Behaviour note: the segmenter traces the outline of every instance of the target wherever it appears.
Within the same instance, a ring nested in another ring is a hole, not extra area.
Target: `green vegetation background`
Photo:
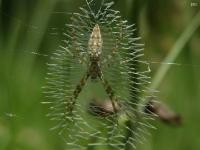
[[[48,130],[51,126],[51,122],[44,116],[48,109],[39,102],[44,100],[41,87],[44,85],[44,80],[47,69],[45,64],[48,60],[48,57],[30,54],[33,50],[40,53],[49,55],[56,49],[60,41],[61,33],[65,23],[69,22],[69,16],[63,13],[57,12],[78,12],[78,7],[84,5],[84,0],[0,0],[0,150],[64,150],[65,146],[55,133]],[[158,95],[160,100],[166,103],[173,109],[183,115],[183,124],[180,126],[168,126],[158,121],[152,122],[158,129],[149,132],[152,134],[139,149],[142,150],[199,150],[200,148],[200,53],[200,29],[198,29],[187,42],[180,54],[175,61],[182,64],[181,66],[172,65],[164,78],[158,88],[159,92]],[[145,44],[145,58],[150,61],[157,61],[161,63],[168,54],[173,46],[184,31],[190,24],[194,16],[200,9],[200,1],[180,0],[156,0],[152,1],[148,0],[116,0],[115,9],[120,10],[123,17],[127,19],[131,23],[136,23]],[[159,64],[151,64],[152,72],[153,77],[158,68],[166,66]],[[197,2],[198,6],[191,7],[191,2]],[[58,32],[58,35],[52,34],[52,32]],[[58,30],[52,29],[52,27],[58,28]]]

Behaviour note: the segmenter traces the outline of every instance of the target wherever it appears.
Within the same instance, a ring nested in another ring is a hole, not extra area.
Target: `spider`
[[[114,97],[114,93],[112,88],[109,84],[107,80],[105,79],[101,69],[101,62],[100,64],[101,58],[102,48],[103,42],[99,25],[97,23],[94,27],[89,39],[88,46],[89,65],[89,66],[86,72],[83,76],[73,92],[73,95],[70,100],[71,102],[70,112],[72,112],[74,106],[78,97],[86,83],[89,78],[91,78],[91,81],[97,81],[99,78],[102,83],[106,93],[111,101],[113,109],[116,114],[117,110],[115,105],[117,100]]]

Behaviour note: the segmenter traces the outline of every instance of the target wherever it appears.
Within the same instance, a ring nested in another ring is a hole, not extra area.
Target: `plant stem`
[[[181,35],[172,48],[170,52],[167,56],[164,61],[164,63],[173,63],[177,57],[183,49],[184,47],[190,39],[191,37],[198,28],[200,25],[200,10],[195,16],[192,21],[191,21],[189,25]],[[170,69],[171,65],[164,65],[159,68],[154,77],[151,86],[150,84],[150,89],[157,89],[161,83],[163,79],[168,71]]]

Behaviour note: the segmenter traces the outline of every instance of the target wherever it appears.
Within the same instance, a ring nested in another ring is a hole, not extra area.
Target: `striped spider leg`
[[[116,103],[116,99],[114,97],[114,93],[112,88],[108,83],[108,81],[104,79],[102,71],[99,75],[99,77],[105,89],[105,90],[109,97],[111,101],[112,106],[115,113],[117,112]]]
[[[90,76],[89,72],[87,72],[82,78],[79,83],[76,87],[73,93],[73,95],[70,100],[71,104],[70,102],[70,107],[69,108],[71,113],[73,110],[73,106],[75,105],[76,101],[76,100],[78,97],[78,96],[82,90],[85,85],[87,81]]]
[[[100,29],[98,24],[96,24],[91,34],[88,44],[89,51],[88,52],[90,60],[89,68],[88,69],[86,73],[82,78],[79,83],[76,87],[71,98],[72,106],[71,104],[70,111],[74,110],[73,109],[74,104],[75,106],[76,100],[82,89],[85,85],[89,77],[90,77],[92,81],[96,81],[97,78],[99,78],[103,85],[103,86],[111,101],[114,112],[118,112],[117,111],[115,104],[114,93],[111,87],[105,79],[104,80],[103,74],[101,70],[100,61],[100,56],[101,54],[103,41],[102,41]]]
[[[71,45],[73,49],[72,52],[73,57],[77,59],[80,64],[87,64],[87,59],[88,61],[87,54],[87,53],[83,51],[83,49],[81,45],[78,41],[77,38],[77,32],[73,25],[71,24],[66,24],[66,25],[69,29],[71,34],[70,38],[68,34],[64,34],[71,39],[72,43],[72,45]],[[71,18],[70,18],[72,22],[76,22],[77,21],[73,15]],[[78,34],[79,37],[81,35],[79,34]],[[65,43],[69,44],[68,42]],[[76,27],[77,29],[79,28],[77,27]]]
[[[110,37],[107,37],[107,39],[116,39],[113,41],[109,41],[109,46],[113,48],[109,49],[111,50],[111,53],[105,56],[105,57],[102,61],[102,63],[106,65],[108,68],[114,64],[115,63],[115,59],[112,59],[116,57],[119,47],[120,43],[119,43],[122,39],[122,33],[123,33],[122,29],[122,25],[120,24],[119,30],[120,30],[121,33],[119,33],[119,31],[111,31],[113,30],[109,28],[111,27],[108,27],[109,31],[108,32],[110,33]]]

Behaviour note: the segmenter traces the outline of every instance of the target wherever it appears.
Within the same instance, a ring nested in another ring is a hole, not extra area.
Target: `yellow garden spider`
[[[105,79],[103,74],[101,70],[101,65],[100,60],[101,62],[101,56],[103,41],[101,35],[101,33],[100,28],[98,24],[96,24],[93,29],[92,34],[91,32],[90,38],[88,44],[89,65],[88,69],[85,74],[82,78],[79,83],[76,87],[71,98],[71,102],[70,111],[72,111],[77,99],[79,95],[86,83],[89,77],[90,77],[92,81],[96,81],[97,78],[99,78],[103,85],[105,89],[105,90],[109,97],[111,101],[114,112],[116,113],[117,111],[115,104],[116,99],[114,98],[114,94],[113,90],[106,79]]]

